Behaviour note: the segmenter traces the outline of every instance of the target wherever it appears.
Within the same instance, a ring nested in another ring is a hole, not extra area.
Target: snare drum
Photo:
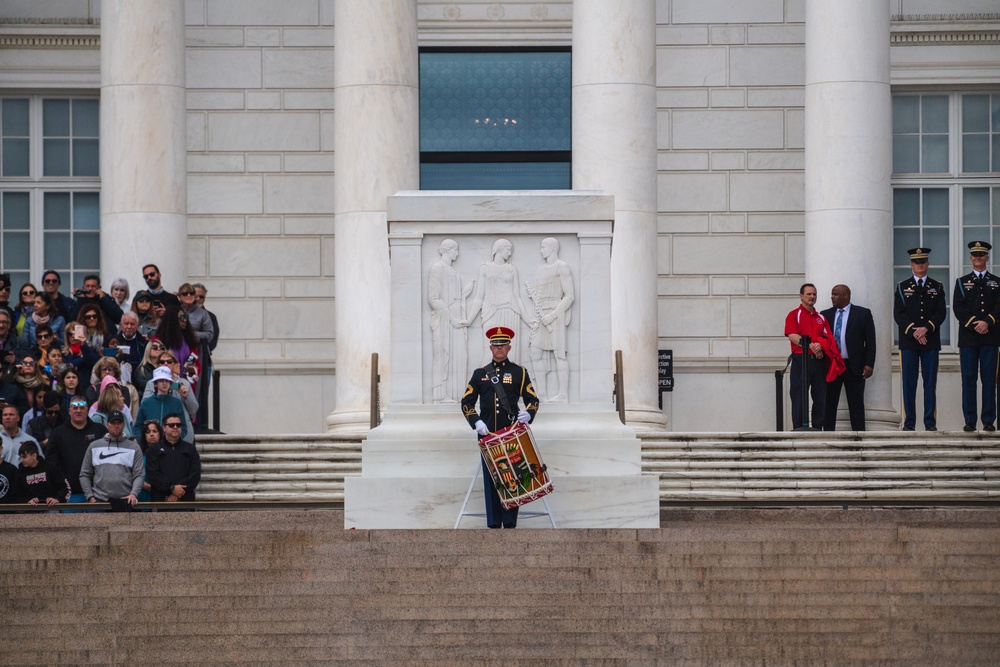
[[[492,478],[502,505],[506,509],[511,509],[538,499],[552,492],[553,486],[530,429],[526,424],[519,423],[486,436],[479,441],[481,453]]]

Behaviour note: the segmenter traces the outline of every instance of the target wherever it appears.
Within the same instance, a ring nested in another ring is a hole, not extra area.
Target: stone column
[[[614,195],[615,219],[611,269],[611,299],[612,347],[623,351],[625,388],[626,420],[638,432],[665,430],[665,416],[657,406],[657,327],[656,192],[655,0],[604,0],[573,3],[573,189],[602,190]]]
[[[818,308],[829,309],[831,287],[842,282],[852,289],[852,302],[872,309],[876,322],[878,352],[874,374],[866,386],[866,416],[869,430],[897,429],[900,421],[891,399],[892,289],[891,143],[892,139],[889,51],[889,3],[885,0],[808,0],[806,20],[805,184],[805,279],[816,284],[819,295]],[[838,429],[849,428],[846,418],[846,398],[840,397],[843,413]]]
[[[102,185],[101,198],[101,269],[105,290],[117,276],[129,279],[133,292],[142,286],[140,268],[148,262],[159,265],[167,289],[174,289],[187,279],[186,177],[185,0],[157,0],[139,3],[128,0],[104,0],[101,6],[101,30],[100,169]]]
[[[387,233],[387,197],[400,190],[416,190],[419,186],[417,0],[339,0],[335,5],[335,222],[336,408],[326,419],[328,430],[346,434],[365,434],[369,429],[370,361],[372,352],[379,353],[384,405],[388,401],[389,323],[390,272]]]

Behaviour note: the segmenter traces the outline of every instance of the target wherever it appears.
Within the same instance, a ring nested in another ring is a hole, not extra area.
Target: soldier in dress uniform
[[[998,351],[1000,344],[1000,278],[986,270],[992,245],[983,241],[974,241],[968,244],[973,271],[957,279],[953,297],[953,311],[959,323],[959,337],[958,342],[962,381],[962,403],[965,422],[964,431],[971,432],[976,430],[977,415],[976,378],[978,372],[982,385],[982,401],[981,418],[984,431],[994,431],[997,411],[996,386]]]
[[[915,431],[916,411],[915,404],[918,375],[923,374],[923,421],[926,431],[936,431],[936,386],[941,345],[940,329],[946,317],[945,290],[942,283],[927,276],[930,248],[921,247],[908,250],[913,276],[898,283],[894,297],[894,319],[898,326],[898,335],[901,360],[903,407],[903,431]]]
[[[519,422],[526,423],[533,421],[538,409],[538,399],[526,369],[507,359],[514,333],[510,328],[497,326],[486,331],[492,355],[492,363],[474,371],[461,402],[463,414],[480,438]],[[503,508],[485,462],[482,462],[487,523],[489,528],[516,528],[518,508],[507,510]],[[524,408],[519,410],[518,403],[519,398],[524,402]],[[479,413],[475,410],[479,401]]]

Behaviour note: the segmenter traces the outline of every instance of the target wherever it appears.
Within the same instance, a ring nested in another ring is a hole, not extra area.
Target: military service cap
[[[498,326],[490,329],[484,334],[490,339],[490,345],[500,346],[510,344],[511,340],[515,335],[513,329]]]

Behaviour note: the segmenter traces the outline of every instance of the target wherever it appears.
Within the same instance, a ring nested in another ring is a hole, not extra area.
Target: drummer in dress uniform
[[[927,276],[930,248],[921,247],[908,250],[913,276],[898,283],[894,297],[894,319],[898,326],[898,335],[901,360],[903,409],[903,431],[915,431],[916,419],[915,403],[918,375],[923,374],[923,421],[926,431],[936,431],[936,386],[941,345],[940,329],[946,318],[945,289],[943,284]]]
[[[515,332],[507,327],[495,327],[487,330],[493,360],[491,364],[474,371],[461,402],[463,414],[480,438],[519,422],[526,423],[533,421],[538,409],[538,399],[526,369],[507,359]],[[487,524],[489,528],[516,528],[518,508],[507,510],[503,508],[488,469],[482,461]],[[524,410],[518,408],[518,398],[524,402]],[[475,410],[479,401],[479,413]]]
[[[974,241],[968,244],[973,271],[957,279],[953,297],[953,311],[959,323],[959,346],[962,384],[962,404],[965,422],[964,431],[969,432],[976,431],[977,411],[976,383],[978,374],[982,383],[982,400],[981,417],[984,431],[994,431],[997,411],[996,390],[998,351],[1000,344],[1000,278],[986,270],[992,245],[983,241]]]

